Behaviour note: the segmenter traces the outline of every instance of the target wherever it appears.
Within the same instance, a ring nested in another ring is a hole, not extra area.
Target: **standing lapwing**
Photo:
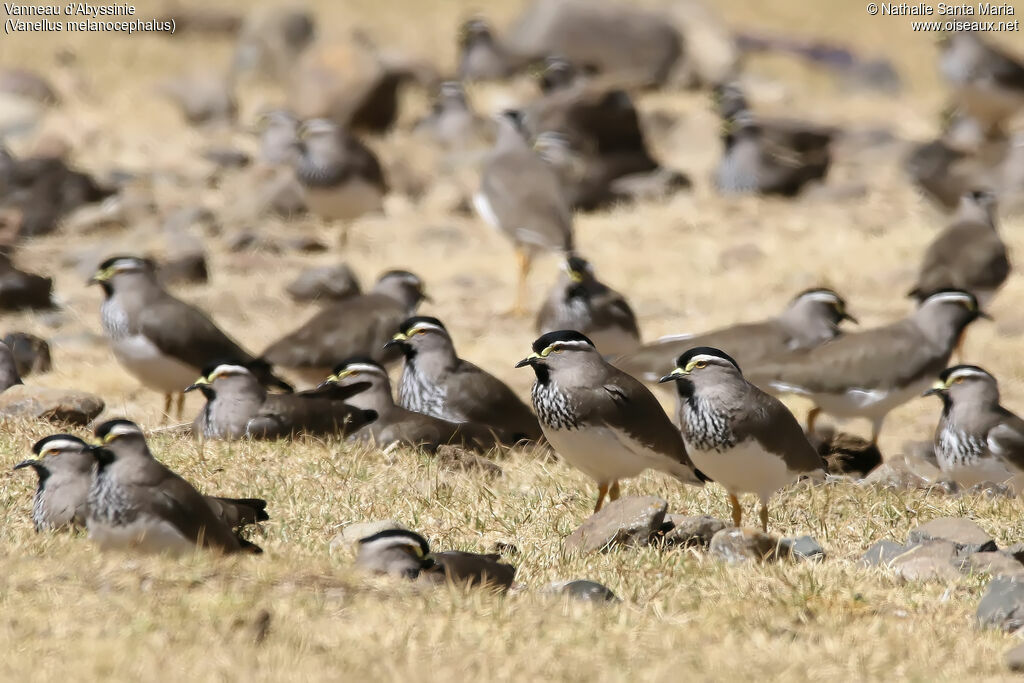
[[[520,113],[508,110],[498,117],[498,133],[495,144],[484,163],[479,191],[473,197],[474,207],[483,220],[506,235],[514,243],[518,265],[517,299],[511,311],[518,315],[525,314],[527,297],[527,279],[533,259],[538,252],[553,251],[568,255],[573,249],[573,214],[558,172],[532,149],[522,130]]]
[[[101,285],[105,296],[101,309],[102,327],[120,364],[144,385],[165,395],[164,413],[169,415],[174,394],[178,396],[176,415],[180,418],[183,411],[184,391],[208,364],[223,358],[236,358],[253,365],[261,381],[268,385],[291,391],[290,386],[272,374],[269,367],[244,350],[221,330],[203,311],[172,296],[159,285],[152,261],[132,256],[115,256],[102,263],[89,283]]]
[[[534,414],[505,383],[474,364],[459,357],[447,330],[438,318],[416,316],[404,321],[388,345],[399,348],[406,357],[399,386],[399,404],[404,408],[454,422],[471,422],[490,428],[505,444],[513,445],[521,441],[537,441],[541,435],[541,429]]]
[[[767,531],[769,500],[776,491],[807,474],[823,480],[825,463],[804,434],[797,420],[781,402],[745,380],[737,363],[721,350],[707,347],[696,347],[685,352],[677,359],[675,369],[662,378],[661,382],[675,382],[679,398],[677,418],[689,454],[695,465],[728,491],[734,525],[740,526],[743,514],[737,494],[748,492],[756,493],[760,501],[760,519],[762,530]]]
[[[615,501],[620,495],[619,480],[639,475],[648,468],[667,472],[686,483],[702,487],[706,477],[694,468],[681,436],[652,393],[642,383],[606,362],[591,341],[579,332],[563,330],[544,334],[534,342],[532,354],[518,363],[516,367],[531,366],[537,376],[532,391],[533,403],[546,438],[554,450],[570,464],[584,472],[599,484],[595,513],[601,509],[606,495]]]

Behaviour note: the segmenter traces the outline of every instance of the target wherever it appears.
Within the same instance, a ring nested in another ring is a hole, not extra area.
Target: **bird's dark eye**
[[[421,329],[413,331],[413,334],[418,335],[425,334],[426,331],[422,329]]]
[[[962,377],[958,377],[954,379],[954,383],[959,384],[963,382],[964,380],[964,378]]]
[[[706,367],[707,363],[704,361],[699,361],[694,364],[694,368],[700,369]]]

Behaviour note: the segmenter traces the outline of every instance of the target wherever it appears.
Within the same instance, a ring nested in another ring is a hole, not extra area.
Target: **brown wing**
[[[155,460],[150,460],[136,469],[136,473],[128,489],[131,493],[138,508],[171,524],[186,537],[209,548],[217,549],[223,552],[236,552],[241,550],[241,544],[228,525],[217,517],[202,495],[187,481]]]
[[[448,388],[449,409],[456,411],[460,414],[460,421],[479,423],[493,429],[505,443],[514,443],[522,439],[537,440],[541,437],[540,425],[532,411],[505,383],[468,361],[461,360],[445,380]]]
[[[621,294],[605,286],[590,297],[590,306],[596,328],[607,328],[616,327],[639,339],[640,333],[636,317],[634,312],[629,304]]]
[[[268,395],[260,409],[249,421],[245,432],[253,438],[270,439],[285,438],[299,434],[319,436],[341,435],[354,432],[377,418],[376,412],[358,409],[345,403],[311,393],[304,392],[299,394]]]
[[[826,468],[824,461],[814,447],[809,443],[800,424],[786,406],[774,397],[765,393],[753,385],[748,384],[748,395],[743,404],[753,408],[732,425],[737,440],[741,442],[748,438],[755,438],[768,452],[782,455],[791,472],[815,472]]]
[[[659,340],[645,345],[635,352],[623,355],[614,361],[615,366],[629,374],[650,382],[656,381],[673,369],[677,358],[685,351],[698,346],[709,346],[724,351],[734,358],[744,370],[764,358],[785,353],[791,340],[782,327],[774,320],[737,325],[704,334]]]
[[[267,501],[262,499],[241,499],[206,496],[206,501],[213,511],[215,515],[232,529],[237,529],[243,526],[255,524],[261,521],[269,520],[269,516],[266,512]]]
[[[935,350],[927,354],[920,353],[931,346],[910,321],[904,320],[887,326],[841,336],[809,350],[793,352],[764,363],[746,374],[747,379],[759,386],[770,386],[797,393],[839,393],[851,388],[872,389],[885,389],[910,383],[922,377],[936,375],[946,367],[950,353]],[[821,372],[821,368],[830,368],[828,373]],[[780,388],[779,384],[786,385],[787,389]]]
[[[514,150],[492,158],[482,173],[481,188],[501,228],[517,241],[552,250],[571,251],[573,247],[572,212],[564,193],[561,182],[553,169],[530,150]]]
[[[227,359],[234,359],[244,363],[251,361],[253,357],[215,325],[204,312],[169,295],[165,294],[142,309],[139,316],[139,331],[156,345],[161,352],[197,369],[197,373],[212,362]]]
[[[990,451],[1007,465],[1016,470],[1024,470],[1024,420],[1008,411],[1004,411],[1004,416],[1001,422],[988,432],[987,440]]]
[[[603,424],[615,432],[626,435],[628,439],[646,449],[678,463],[692,473],[696,470],[686,450],[681,434],[666,414],[655,397],[642,383],[626,374],[613,371],[603,385],[584,390],[589,396],[584,395],[577,403],[576,407],[580,421],[595,424]]]
[[[425,572],[429,578],[436,581],[446,579],[454,583],[466,583],[478,586],[486,586],[504,591],[511,587],[516,571],[516,567],[501,562],[499,556],[494,554],[483,555],[458,551],[446,551],[432,554],[436,565]]]
[[[397,330],[406,314],[399,303],[389,297],[371,294],[341,301],[325,307],[297,329],[269,346],[261,356],[273,365],[294,368],[331,368],[346,358],[357,355],[369,356],[379,360],[384,358],[383,346]]]
[[[1009,275],[1010,266],[1005,246],[995,231],[988,226],[971,223],[958,223],[947,229],[929,245],[923,260],[915,294],[926,295],[945,288],[987,289],[999,287]]]

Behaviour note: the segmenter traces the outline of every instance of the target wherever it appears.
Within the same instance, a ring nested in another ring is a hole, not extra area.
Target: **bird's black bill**
[[[199,389],[201,385],[196,383],[190,385],[183,390],[184,393],[188,393]]]
[[[853,316],[847,313],[843,313],[840,318],[841,321],[845,320],[850,322],[856,325],[860,322]]]
[[[659,379],[657,383],[665,383],[678,380],[682,377],[677,374],[673,374],[669,374],[664,376]]]
[[[406,345],[405,342],[397,340],[391,340],[386,342],[382,349],[387,350],[394,348],[404,349]]]
[[[983,311],[979,311],[977,315],[980,319],[990,320],[990,321],[994,319],[992,315],[988,313]]]
[[[944,389],[936,388],[931,388],[922,393],[921,397],[926,397],[936,395],[941,395],[944,391]]]
[[[515,364],[514,368],[521,368],[526,366],[530,366],[534,365],[535,361],[539,359],[533,358],[524,358]]]
[[[27,459],[16,464],[13,469],[16,470],[22,469],[28,467],[34,467],[40,465],[40,461],[33,459]]]

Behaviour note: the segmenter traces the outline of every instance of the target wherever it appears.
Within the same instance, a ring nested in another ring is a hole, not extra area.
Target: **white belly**
[[[852,389],[842,394],[826,394],[812,393],[777,383],[771,384],[774,390],[808,396],[827,414],[840,418],[854,418],[861,417],[874,420],[883,418],[895,408],[917,397],[930,386],[933,380],[929,378],[917,382],[907,387],[888,390],[878,390]]]
[[[483,192],[478,192],[473,195],[472,200],[473,206],[477,213],[488,225],[496,230],[501,230],[501,224],[488,199]]]
[[[313,188],[305,188],[305,199],[310,212],[326,220],[352,220],[367,213],[381,211],[383,196],[379,187],[360,179],[353,179],[336,188],[327,189]]]
[[[763,502],[767,502],[774,492],[793,482],[798,475],[790,471],[781,456],[765,451],[756,441],[751,439],[740,444],[727,452],[701,451],[687,444],[688,451],[696,467],[732,494],[748,493],[756,493]]]
[[[201,370],[162,354],[154,344],[141,334],[114,341],[112,346],[115,357],[125,369],[147,387],[165,394],[180,393],[197,379]]]
[[[650,468],[668,473],[687,483],[699,484],[692,472],[682,464],[647,448],[625,435],[606,427],[591,427],[581,430],[554,430],[542,425],[544,434],[554,450],[570,464],[600,483],[609,483],[615,480],[637,476],[645,469]]]
[[[109,525],[90,518],[87,524],[89,536],[101,549],[132,549],[147,553],[166,553],[178,555],[194,552],[196,548],[195,544],[170,523],[164,520],[152,517],[142,516],[129,525]]]

